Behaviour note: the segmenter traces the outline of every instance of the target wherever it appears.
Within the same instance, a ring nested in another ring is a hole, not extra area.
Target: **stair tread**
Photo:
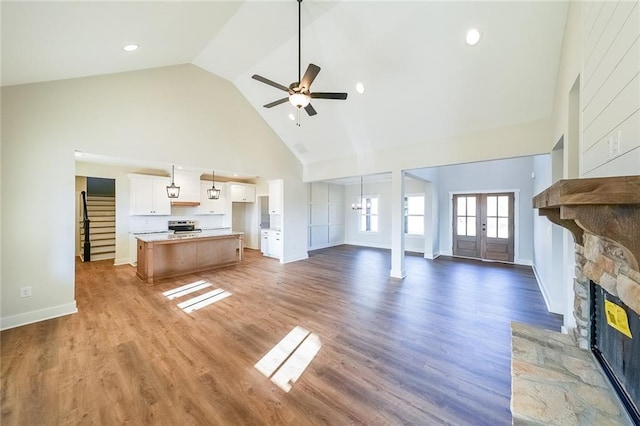
[[[90,241],[90,244],[92,248],[97,247],[101,247],[110,246],[115,248],[115,240],[96,240],[94,241]],[[83,248],[84,246],[84,241],[82,244]]]
[[[115,249],[113,246],[101,247],[95,247],[95,249],[92,245],[91,250],[91,252],[92,254],[97,253],[115,253]]]

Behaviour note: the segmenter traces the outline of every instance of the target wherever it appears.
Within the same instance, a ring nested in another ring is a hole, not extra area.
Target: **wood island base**
[[[154,280],[236,264],[242,260],[242,234],[233,234],[229,235],[204,236],[169,239],[153,240],[137,238],[137,278],[151,285],[154,284]]]

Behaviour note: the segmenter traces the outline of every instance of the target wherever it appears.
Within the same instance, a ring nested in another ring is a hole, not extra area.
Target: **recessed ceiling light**
[[[359,94],[363,94],[365,90],[364,85],[360,82],[359,81],[356,85],[356,90]]]
[[[466,37],[466,41],[468,45],[472,46],[476,45],[479,41],[481,36],[480,31],[474,28],[472,28],[468,30]]]
[[[295,121],[295,115],[293,113],[289,113],[288,116],[289,119],[293,121],[294,119]]]
[[[128,52],[134,51],[138,49],[139,47],[139,45],[135,44],[128,44],[123,47],[123,51],[124,50]]]

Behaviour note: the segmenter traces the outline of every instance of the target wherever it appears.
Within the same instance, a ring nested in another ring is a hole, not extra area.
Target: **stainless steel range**
[[[196,222],[192,220],[173,220],[168,222],[168,227],[169,231],[173,231],[174,234],[184,234],[197,232],[201,232],[202,230],[196,227]]]

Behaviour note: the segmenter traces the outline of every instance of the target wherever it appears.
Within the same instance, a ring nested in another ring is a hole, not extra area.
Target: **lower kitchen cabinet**
[[[276,230],[261,230],[261,253],[265,256],[281,259],[283,250],[282,231]]]

